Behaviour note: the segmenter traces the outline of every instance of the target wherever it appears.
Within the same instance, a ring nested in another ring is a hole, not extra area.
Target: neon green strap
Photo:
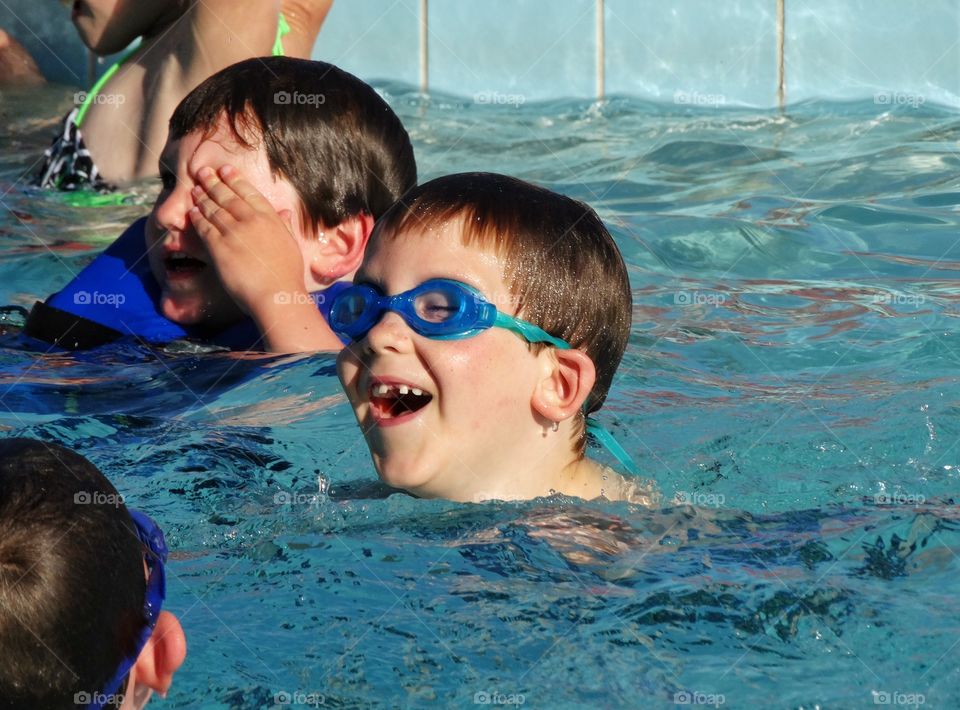
[[[276,36],[272,51],[272,56],[284,56],[284,52],[282,42],[282,38],[291,31],[291,29],[283,13],[280,13],[278,19],[278,24]]]
[[[120,66],[127,62],[140,47],[139,43],[131,49],[119,60],[115,63],[99,78],[87,93],[75,120],[75,123],[79,128],[94,98],[100,91],[105,83],[116,73]]]

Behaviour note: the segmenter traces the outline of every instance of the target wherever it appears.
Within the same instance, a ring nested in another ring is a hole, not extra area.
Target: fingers
[[[201,168],[197,174],[198,183],[191,192],[197,206],[206,218],[216,224],[218,220],[229,224],[228,217],[238,220],[248,219],[256,212],[268,211],[273,212],[272,206],[260,192],[241,176],[239,171],[229,165],[221,168],[219,175],[209,167]]]
[[[240,171],[231,165],[224,165],[219,172],[222,184],[229,188],[243,202],[257,211],[274,211],[272,206],[263,194],[261,193],[243,177]],[[208,177],[215,181],[217,176],[211,169]]]
[[[220,168],[219,174],[209,167],[203,167],[197,173],[198,184],[190,191],[196,205],[190,211],[190,218],[201,237],[206,238],[228,233],[240,223],[252,219],[259,213],[275,214],[271,205],[263,195],[241,175],[240,171],[228,164]]]

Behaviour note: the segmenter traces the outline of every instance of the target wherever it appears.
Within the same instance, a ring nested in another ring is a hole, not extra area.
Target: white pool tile
[[[953,0],[929,0],[907,3],[896,0],[786,0],[786,73],[789,102],[818,98],[850,99],[874,97],[879,102],[916,104],[927,100],[956,104],[960,96],[960,4]]]
[[[538,0],[490,0],[480,3],[457,0],[430,0],[430,88],[484,100],[506,102],[511,96],[531,100],[568,96],[593,96],[595,89],[594,0],[552,0],[548,4]]]
[[[656,100],[706,106],[743,104],[759,106],[776,105],[776,5],[774,0],[751,0],[745,1],[685,0],[681,2],[638,2],[634,0],[606,0],[607,90],[609,94],[628,94]]]
[[[419,76],[419,0],[341,0],[334,4],[320,33],[312,58],[333,63],[365,80],[387,79],[417,85]]]

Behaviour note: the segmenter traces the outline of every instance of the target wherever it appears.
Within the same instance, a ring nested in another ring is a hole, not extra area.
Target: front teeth
[[[416,396],[422,396],[424,392],[420,389],[415,387],[409,387],[406,385],[399,385],[395,386],[381,383],[373,386],[372,390],[373,396],[385,396],[395,387],[400,395],[404,395],[411,393]]]

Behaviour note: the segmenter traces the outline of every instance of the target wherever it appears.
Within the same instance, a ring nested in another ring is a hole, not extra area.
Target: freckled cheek
[[[518,407],[520,393],[515,386],[510,359],[501,351],[491,349],[478,342],[479,348],[465,340],[459,343],[456,351],[434,359],[432,369],[446,403],[455,410],[470,431],[478,432],[489,428],[492,422],[499,421]]]

